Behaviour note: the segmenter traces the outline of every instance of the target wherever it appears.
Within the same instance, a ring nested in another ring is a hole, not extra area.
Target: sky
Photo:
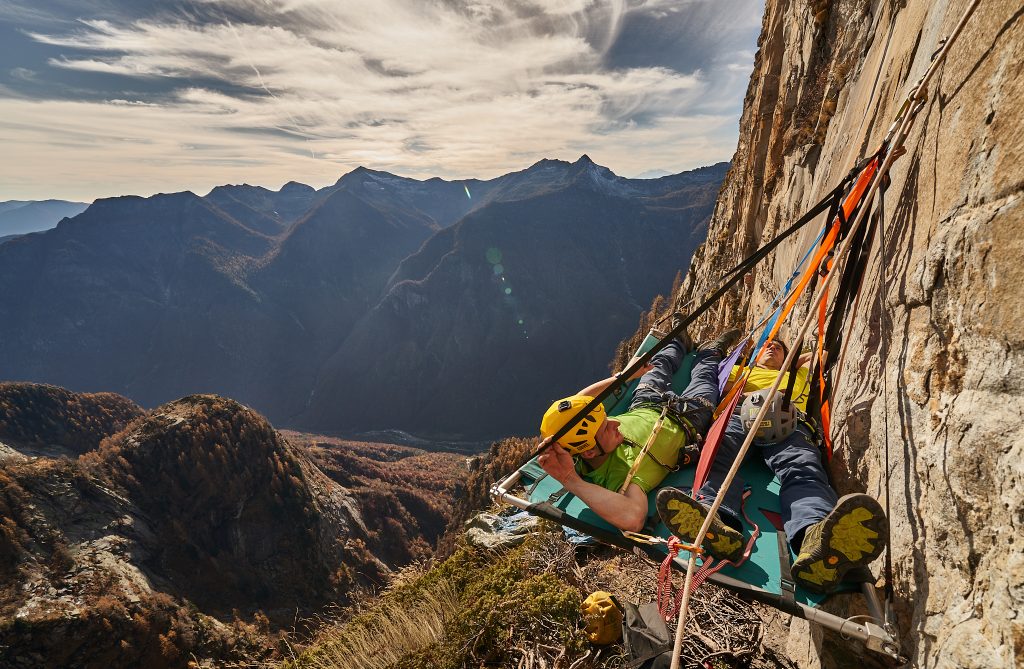
[[[0,200],[57,198],[88,201],[100,197],[191,190],[201,195],[220,184],[248,183],[276,189],[292,179],[321,188],[360,165],[415,178],[491,178],[551,158],[573,161],[583,154],[623,176],[647,178],[731,159],[761,23],[762,0],[0,0]]]

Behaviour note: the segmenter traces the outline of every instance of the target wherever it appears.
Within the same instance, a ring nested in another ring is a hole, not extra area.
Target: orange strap
[[[828,459],[832,457],[833,449],[830,426],[831,420],[830,398],[826,394],[826,385],[824,377],[825,356],[824,341],[826,330],[828,295],[828,289],[823,294],[818,307],[818,327],[816,348],[818,376],[820,399],[820,409],[822,433]],[[869,186],[878,168],[879,161],[876,157],[864,168],[851,192],[844,201],[842,207],[845,220],[850,220]],[[826,277],[834,269],[831,257],[826,264]]]
[[[803,272],[797,285],[772,328],[761,349],[774,339],[782,325],[804,293],[811,279],[834,248],[841,229],[841,218],[837,215],[811,262],[807,266]],[[860,174],[857,181],[842,203],[843,220],[849,220],[869,186],[877,170],[879,162],[877,156],[867,164]],[[736,393],[742,393],[753,364],[761,350],[752,352],[750,365],[744,368],[743,374],[739,375],[731,390],[722,400],[714,413],[715,417],[719,416],[732,402]],[[819,327],[818,340],[819,374],[822,367],[823,326],[827,300],[827,290],[819,306]],[[829,409],[827,400],[822,397],[822,420],[829,453],[831,455],[831,443],[828,436]],[[833,266],[830,257],[826,266],[829,272]]]
[[[801,278],[796,290],[787,303],[782,313],[773,328],[768,341],[775,335],[782,324],[801,296],[811,278],[819,269],[826,255],[832,251],[840,231],[840,220],[837,216],[814,258],[805,270]],[[851,191],[845,199],[842,206],[845,220],[849,219],[869,186],[878,166],[878,159],[876,158],[865,167]]]

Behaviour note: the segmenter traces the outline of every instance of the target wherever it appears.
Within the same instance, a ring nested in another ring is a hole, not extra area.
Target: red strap
[[[715,421],[707,433],[701,452],[700,459],[695,474],[693,486],[694,495],[706,481],[723,437],[725,429],[739,402],[742,392],[733,392],[729,403]],[[734,389],[738,388],[742,391],[746,376],[737,379]]]

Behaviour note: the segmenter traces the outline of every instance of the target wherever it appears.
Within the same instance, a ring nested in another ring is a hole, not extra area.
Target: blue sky
[[[0,0],[0,200],[58,198],[85,200],[106,196],[190,190],[203,194],[218,184],[245,182],[275,188],[292,179],[321,187],[360,165],[413,177],[488,178],[549,158],[575,160],[582,152],[625,177],[675,172],[731,158],[763,9],[763,0],[207,0]]]

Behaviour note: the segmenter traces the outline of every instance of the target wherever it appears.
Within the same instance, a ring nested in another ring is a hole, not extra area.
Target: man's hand
[[[564,485],[569,481],[578,478],[573,458],[567,451],[557,444],[550,444],[550,437],[541,442],[540,447],[549,446],[538,458],[538,464],[551,476]]]
[[[619,529],[633,531],[642,531],[648,507],[647,494],[637,484],[631,484],[624,495],[584,480],[575,470],[573,458],[566,450],[556,444],[551,444],[549,438],[540,443],[540,448],[547,444],[547,449],[538,458],[538,462],[544,470],[570,492],[578,497],[600,516]]]
[[[653,364],[649,361],[641,367],[629,377],[629,380],[637,379],[647,372],[653,369]],[[635,356],[626,364],[626,369],[628,369],[639,360],[640,356]]]

